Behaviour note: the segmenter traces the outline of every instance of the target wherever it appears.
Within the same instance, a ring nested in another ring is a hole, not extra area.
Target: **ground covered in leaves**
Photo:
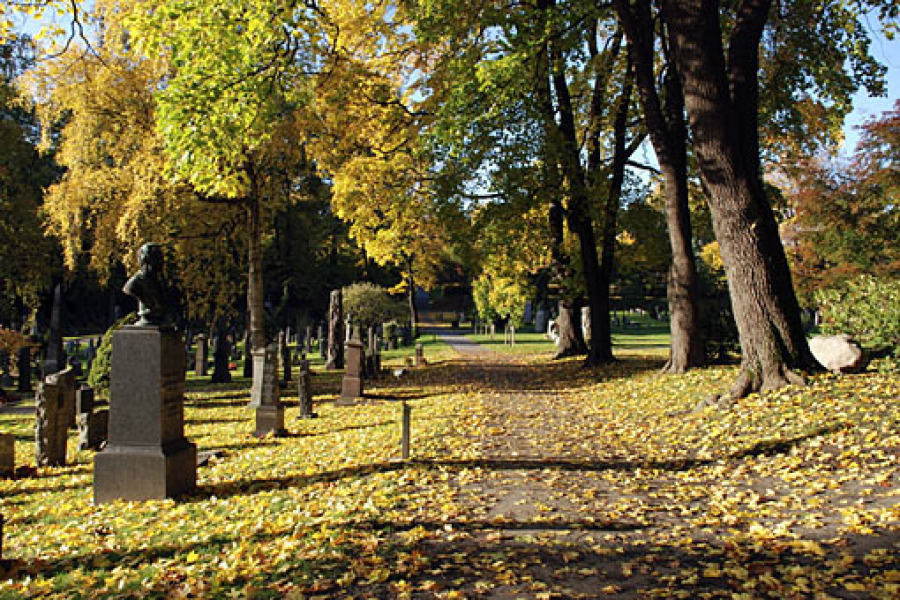
[[[287,408],[289,437],[255,439],[246,389],[213,388],[190,392],[186,407],[186,433],[203,451],[216,451],[218,457],[199,469],[198,492],[177,501],[92,505],[92,453],[78,453],[72,466],[0,481],[0,510],[6,517],[3,555],[14,563],[0,578],[0,598],[38,597],[441,598],[897,598],[900,594],[900,479],[898,475],[900,375],[887,369],[849,376],[821,375],[808,386],[748,398],[727,409],[691,410],[700,399],[727,388],[735,373],[733,368],[710,368],[682,376],[658,375],[659,357],[631,353],[612,366],[585,372],[576,361],[550,362],[546,356],[469,353],[432,359],[430,366],[380,381],[363,404],[333,407],[335,378],[317,377],[319,420],[298,420],[296,406]],[[33,416],[8,411],[0,414],[0,431],[16,433],[18,463],[32,460]],[[399,462],[400,401],[413,406],[413,458]]]

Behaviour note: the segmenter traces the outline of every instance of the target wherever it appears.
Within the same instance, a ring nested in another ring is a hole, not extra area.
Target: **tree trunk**
[[[559,154],[561,167],[568,184],[569,200],[567,219],[570,230],[578,237],[581,258],[592,322],[592,330],[600,334],[603,328],[602,319],[606,318],[606,328],[609,328],[608,286],[604,289],[592,219],[589,212],[590,200],[584,172],[581,163],[580,148],[576,131],[574,112],[564,71],[563,57],[550,43],[551,77],[557,100],[557,111],[559,115]],[[585,362],[586,366],[595,366],[613,360],[610,350],[592,342]]]
[[[248,220],[248,299],[250,340],[251,346],[247,351],[263,350],[266,345],[263,277],[262,272],[261,227],[261,214],[260,200],[254,191],[248,199],[247,211]]]
[[[419,319],[418,310],[415,301],[415,281],[413,275],[413,260],[411,257],[406,259],[408,299],[410,314],[410,326],[412,338],[417,340],[418,336],[418,327]]]
[[[655,51],[654,24],[649,0],[640,0],[632,6],[627,0],[616,0],[615,6],[629,41],[629,50],[634,68],[646,123],[664,180],[666,198],[665,207],[672,258],[667,284],[671,339],[669,358],[663,372],[681,373],[705,363],[705,354],[698,313],[698,298],[699,292],[696,262],[691,243],[692,239],[687,176],[687,131],[684,116],[684,102],[681,84],[674,61],[668,55],[664,80],[665,108],[657,88],[657,79],[654,72]]]
[[[331,370],[335,370],[343,368],[344,364],[343,350],[345,341],[343,328],[342,297],[342,293],[340,289],[331,291],[328,315],[328,334],[327,353],[325,365],[326,369]]]
[[[555,150],[557,133],[554,118],[555,110],[553,106],[549,74],[549,53],[545,44],[536,61],[536,94],[542,111],[544,122],[544,150],[543,171],[546,184],[543,192],[548,199],[548,224],[551,235],[551,254],[553,269],[553,275],[560,289],[557,323],[559,335],[556,343],[557,349],[556,358],[581,355],[588,351],[580,324],[581,303],[574,300],[578,292],[572,288],[573,271],[569,257],[563,247],[564,242],[565,212],[562,201],[563,180]],[[576,326],[572,325],[573,319],[577,319]]]
[[[581,303],[568,301],[560,298],[558,305],[559,314],[556,319],[559,337],[556,344],[557,350],[556,359],[572,356],[587,354],[588,349],[583,337],[581,321]]]
[[[795,370],[813,370],[818,366],[809,351],[802,327],[799,308],[775,218],[762,187],[758,151],[756,98],[759,43],[772,0],[749,0],[743,4],[732,30],[727,61],[722,43],[719,3],[711,0],[664,0],[664,16],[670,31],[676,59],[683,81],[686,105],[703,182],[710,192],[709,202],[715,231],[725,268],[742,351],[741,371],[728,396],[735,399],[757,390],[767,390],[803,381]]]

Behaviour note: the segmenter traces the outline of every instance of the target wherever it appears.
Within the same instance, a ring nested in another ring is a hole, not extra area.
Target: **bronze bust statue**
[[[163,266],[163,255],[161,245],[153,243],[147,243],[140,248],[138,255],[140,267],[137,273],[127,281],[123,288],[123,292],[136,298],[139,303],[138,315],[139,319],[134,325],[144,327],[156,327],[170,324],[167,308],[167,295],[165,285],[162,280]]]

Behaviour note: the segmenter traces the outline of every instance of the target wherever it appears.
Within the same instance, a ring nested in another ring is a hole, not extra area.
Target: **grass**
[[[632,327],[625,328],[620,324],[613,324],[612,331],[613,351],[641,351],[656,355],[664,355],[668,352],[670,337],[668,322],[654,320],[650,316],[637,313],[626,313]],[[529,327],[517,332],[515,347],[505,344],[503,331],[497,331],[493,339],[488,335],[471,333],[471,327],[461,329],[469,339],[497,351],[509,354],[553,354],[556,350],[555,344],[543,333],[534,331]]]

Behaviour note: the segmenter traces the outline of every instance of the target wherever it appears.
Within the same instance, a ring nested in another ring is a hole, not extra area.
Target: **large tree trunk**
[[[536,61],[536,94],[544,118],[544,158],[542,166],[544,182],[543,194],[547,198],[548,216],[548,224],[551,236],[551,252],[553,275],[559,289],[557,326],[559,335],[556,343],[557,349],[556,358],[587,354],[587,346],[584,339],[581,324],[581,303],[575,300],[578,294],[572,287],[573,270],[570,259],[563,247],[564,242],[565,212],[562,201],[563,178],[559,168],[555,140],[557,136],[549,75],[549,54],[545,44]]]
[[[604,287],[593,224],[589,210],[590,199],[584,171],[581,164],[581,154],[576,130],[574,112],[565,75],[564,59],[550,42],[551,79],[557,98],[557,111],[559,115],[559,150],[560,163],[568,185],[569,199],[567,218],[569,228],[578,238],[591,321],[591,329],[599,340],[603,340],[602,330],[609,327],[608,284]],[[596,366],[612,360],[611,350],[592,340],[585,366]]]
[[[585,354],[588,350],[583,336],[581,314],[581,303],[560,299],[558,303],[558,309],[559,313],[556,320],[559,336],[556,343],[557,349],[556,359]]]
[[[683,93],[674,61],[668,55],[664,80],[665,108],[657,88],[657,79],[654,72],[655,51],[654,24],[649,0],[639,0],[633,5],[626,0],[616,0],[615,6],[629,41],[629,50],[634,67],[645,120],[664,180],[666,198],[665,207],[672,258],[667,284],[671,339],[669,358],[663,372],[682,373],[705,362],[705,354],[698,313],[698,300],[699,290],[695,256],[691,244],[692,239],[687,176],[687,131],[685,122]]]
[[[709,202],[715,231],[725,268],[742,351],[741,371],[729,395],[733,399],[756,390],[767,390],[803,380],[794,370],[813,370],[817,365],[809,350],[802,328],[799,310],[777,224],[761,183],[757,133],[758,47],[772,0],[744,1],[732,30],[727,61],[722,43],[719,3],[714,0],[664,0],[664,17],[669,28],[685,94],[685,103],[693,133],[694,145],[703,181],[710,192]]]

